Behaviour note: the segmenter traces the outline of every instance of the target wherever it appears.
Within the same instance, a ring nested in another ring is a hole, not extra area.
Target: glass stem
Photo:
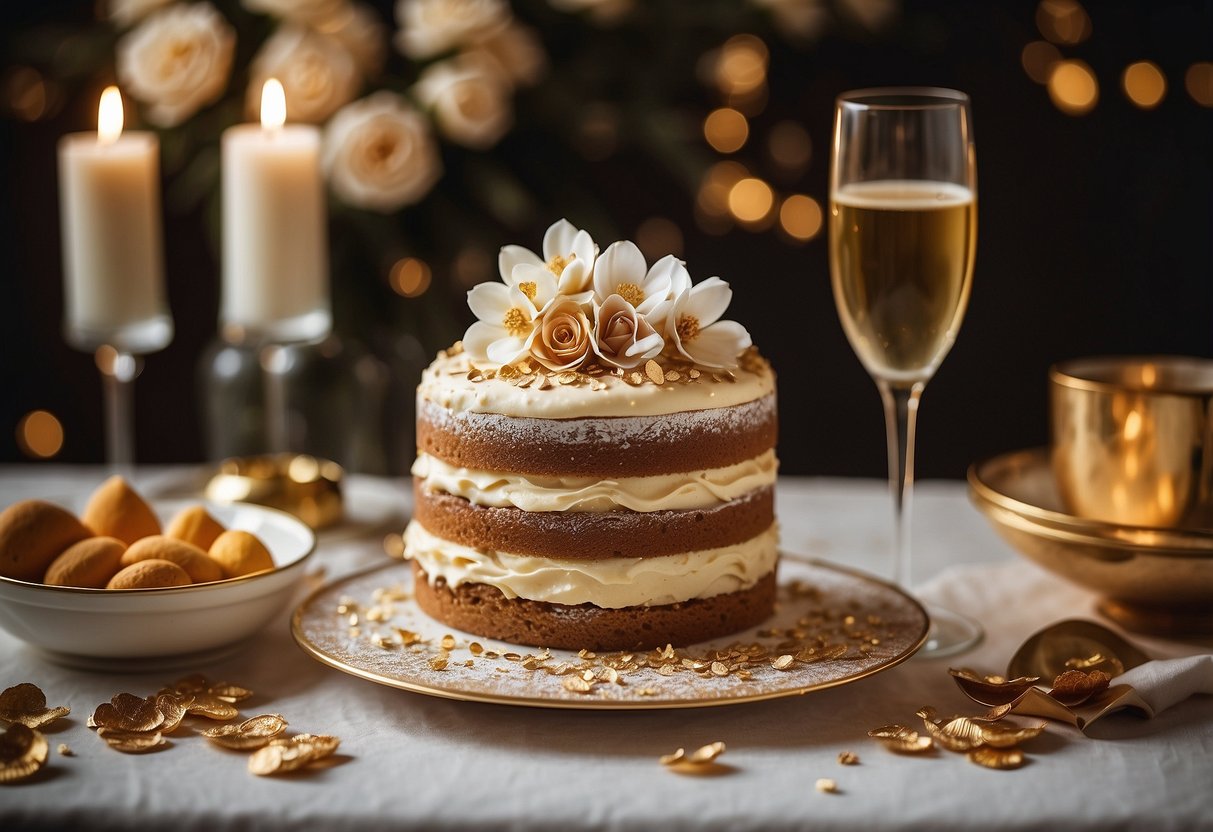
[[[285,349],[281,345],[269,344],[262,348],[260,356],[264,381],[264,398],[266,441],[268,451],[275,454],[286,452],[289,448],[289,430],[285,375],[288,357]]]
[[[911,580],[911,523],[914,474],[914,451],[917,411],[924,385],[921,381],[905,386],[878,379],[877,383],[885,410],[888,450],[888,464],[890,487],[893,497],[895,534],[895,554],[893,580],[899,587],[909,588]]]
[[[105,442],[107,462],[113,473],[121,475],[130,480],[133,473],[135,457],[133,419],[133,383],[139,372],[141,362],[136,356],[115,350],[111,347],[101,347],[97,363],[102,372],[106,430]]]

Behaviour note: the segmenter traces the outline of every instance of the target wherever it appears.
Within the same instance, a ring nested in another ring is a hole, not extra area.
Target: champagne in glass
[[[910,583],[910,507],[912,493],[915,425],[920,394],[953,344],[969,298],[976,243],[976,183],[968,98],[961,92],[929,88],[885,88],[846,93],[837,101],[831,171],[830,254],[832,286],[839,315],[847,336],[860,361],[876,382],[886,411],[890,482],[894,497],[897,546],[894,579],[903,586]],[[929,606],[933,625],[922,655],[944,655],[968,648],[981,637],[979,625],[949,611]]]

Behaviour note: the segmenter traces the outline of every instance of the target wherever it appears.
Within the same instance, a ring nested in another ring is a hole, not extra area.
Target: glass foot
[[[930,603],[922,602],[931,619],[926,641],[915,655],[916,658],[937,658],[954,655],[968,650],[976,646],[983,639],[984,631],[977,622],[967,617]]]

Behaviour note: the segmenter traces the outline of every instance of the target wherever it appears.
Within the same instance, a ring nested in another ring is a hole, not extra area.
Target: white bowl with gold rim
[[[262,540],[275,560],[274,570],[210,583],[161,589],[110,590],[52,586],[0,576],[0,627],[56,662],[82,667],[118,670],[146,665],[189,664],[213,659],[237,648],[242,642],[261,631],[287,606],[305,576],[306,565],[315,548],[315,534],[306,524],[285,512],[249,504],[236,503],[227,505],[207,504],[207,510],[226,528],[248,531]],[[183,505],[152,504],[163,524]]]

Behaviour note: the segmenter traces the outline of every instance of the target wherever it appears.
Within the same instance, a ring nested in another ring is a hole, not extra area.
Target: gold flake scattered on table
[[[859,764],[859,756],[850,751],[844,751],[839,753],[837,759],[840,764],[846,766],[855,765]]]
[[[879,740],[890,750],[898,753],[909,754],[916,754],[925,752],[933,748],[933,742],[930,736],[922,736],[915,730],[906,726],[894,724],[870,730],[868,736]]]
[[[0,721],[11,723],[19,723],[34,729],[42,727],[70,713],[70,707],[48,707],[45,695],[37,685],[28,682],[9,687],[0,693]]]
[[[252,717],[239,724],[226,724],[205,729],[199,733],[217,745],[233,750],[254,750],[267,745],[286,730],[288,723],[281,715],[272,713]]]
[[[840,790],[835,780],[828,778],[818,778],[815,784],[816,790],[823,793],[837,794]]]
[[[249,758],[248,767],[250,773],[260,776],[265,776],[291,772],[307,767],[334,754],[340,743],[338,738],[327,735],[300,734],[293,737],[272,739],[269,744],[255,751]]]
[[[39,731],[20,722],[13,722],[0,737],[0,784],[14,783],[30,777],[42,768],[48,758],[49,746],[44,735]]]
[[[139,731],[105,727],[101,726],[97,730],[98,735],[103,739],[110,748],[123,753],[134,754],[146,753],[167,748],[168,744],[159,730]]]
[[[1049,695],[1064,705],[1071,707],[1080,705],[1108,688],[1111,678],[1108,673],[1098,670],[1085,671],[1081,670],[1068,670],[1055,677]]]
[[[57,747],[57,752],[62,756],[67,757],[71,757],[75,756],[74,751],[65,743],[59,743]]]

